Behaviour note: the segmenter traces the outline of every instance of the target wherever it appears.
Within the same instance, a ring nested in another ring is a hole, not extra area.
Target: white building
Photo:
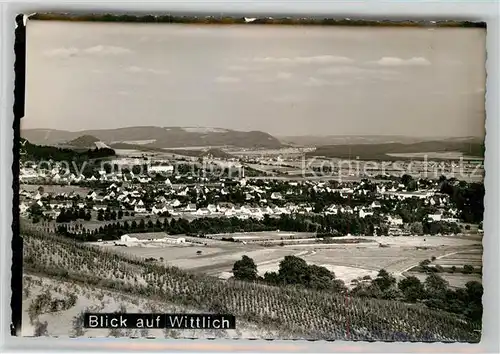
[[[359,217],[361,218],[365,218],[367,216],[371,216],[373,215],[373,211],[372,211],[365,209],[360,209],[359,212]]]
[[[149,169],[150,172],[159,173],[173,173],[174,169],[174,166],[170,165],[156,165],[154,166],[150,166]]]
[[[403,225],[403,221],[401,217],[397,216],[392,217],[394,216],[389,215],[388,218],[388,222],[392,225]]]
[[[282,193],[277,192],[273,192],[271,195],[271,199],[276,200],[281,200],[283,198],[281,194]]]

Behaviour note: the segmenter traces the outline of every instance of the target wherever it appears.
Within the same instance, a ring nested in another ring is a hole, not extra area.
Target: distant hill
[[[245,148],[264,148],[271,149],[283,147],[281,142],[273,136],[267,133],[259,131],[253,131],[247,132],[216,128],[194,127],[169,127],[139,126],[113,129],[97,130],[88,130],[76,132],[47,129],[32,129],[22,130],[21,135],[35,144],[54,145],[71,141],[83,136],[90,136],[109,145],[120,143],[131,144],[139,144],[147,148],[169,148],[213,146],[231,146]],[[85,143],[91,138],[84,138]]]
[[[95,143],[100,141],[99,139],[93,136],[89,135],[84,135],[77,138],[67,142],[66,144],[71,146],[78,147],[86,148],[87,147],[95,147]]]
[[[453,138],[448,140],[434,141],[430,141],[406,144],[400,143],[360,144],[328,145],[318,147],[315,151],[309,152],[307,156],[322,156],[334,158],[350,158],[354,159],[357,157],[362,160],[379,160],[404,159],[404,157],[392,157],[388,154],[400,154],[429,153],[433,152],[437,153],[458,152],[466,155],[480,158],[484,158],[484,143],[480,142],[476,139],[465,138],[464,140],[460,140]]]
[[[440,138],[432,137],[427,138],[423,137],[415,137],[395,135],[324,135],[320,136],[314,135],[305,135],[303,136],[279,136],[277,137],[283,144],[299,146],[315,146],[317,147],[327,145],[341,145],[364,144],[383,144],[394,143],[409,144],[440,140],[453,141],[465,141],[481,143],[482,139],[475,137],[456,137],[451,138],[445,137]]]
[[[206,156],[211,156],[215,158],[229,158],[234,157],[230,154],[225,152],[220,149],[216,148],[211,148],[213,149],[208,149],[207,151],[203,151],[201,155],[199,155],[203,157]]]

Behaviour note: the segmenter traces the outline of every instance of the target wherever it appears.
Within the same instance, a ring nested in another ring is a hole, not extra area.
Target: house
[[[210,211],[206,208],[201,208],[193,212],[192,213],[196,215],[206,215],[210,214]]]
[[[158,165],[154,166],[150,166],[148,170],[153,173],[173,173],[174,169],[174,166],[170,165]]]
[[[20,203],[19,207],[20,213],[21,214],[25,214],[29,208],[25,203]]]
[[[93,200],[97,197],[97,193],[94,191],[92,191],[88,193],[86,197],[87,199],[91,199]]]
[[[372,211],[368,209],[361,208],[359,211],[359,217],[361,218],[365,218],[367,216],[371,216],[373,215],[373,211]]]
[[[381,203],[378,201],[373,201],[370,206],[372,208],[381,208]]]
[[[329,214],[337,214],[338,212],[338,207],[336,205],[332,205],[330,206],[326,209],[326,213]]]
[[[397,216],[393,216],[389,215],[388,217],[388,221],[390,225],[395,225],[393,226],[399,225],[403,225],[403,221],[401,217]]]
[[[283,198],[281,194],[282,193],[277,192],[273,192],[271,195],[271,199],[275,200],[279,200],[283,199]]]
[[[192,212],[197,210],[196,204],[188,204],[185,209],[186,212]]]
[[[352,214],[354,212],[352,208],[353,207],[347,206],[346,207],[342,207],[341,210],[342,213],[348,213]]]
[[[438,211],[436,212],[428,215],[428,219],[432,221],[441,221],[442,219],[442,213]]]
[[[212,204],[209,204],[207,207],[208,210],[212,213],[214,213],[218,211],[217,209],[218,209],[216,205]]]
[[[53,219],[55,219],[59,216],[60,212],[61,211],[55,210],[47,210],[49,211],[45,211],[41,213],[46,217]]]

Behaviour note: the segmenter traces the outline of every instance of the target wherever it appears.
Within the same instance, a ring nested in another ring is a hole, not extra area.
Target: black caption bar
[[[84,328],[131,328],[135,329],[140,328],[161,328],[184,329],[236,329],[236,323],[235,316],[231,315],[209,314],[176,314],[154,313],[85,313],[84,324]]]

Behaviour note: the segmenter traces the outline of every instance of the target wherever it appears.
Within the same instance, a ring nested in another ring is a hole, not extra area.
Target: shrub
[[[38,337],[43,336],[48,336],[48,325],[47,321],[44,321],[43,323],[39,321],[35,321],[37,322],[34,325],[34,336]]]
[[[470,273],[474,272],[474,267],[471,265],[464,265],[463,268],[463,273],[468,274],[472,274]]]

